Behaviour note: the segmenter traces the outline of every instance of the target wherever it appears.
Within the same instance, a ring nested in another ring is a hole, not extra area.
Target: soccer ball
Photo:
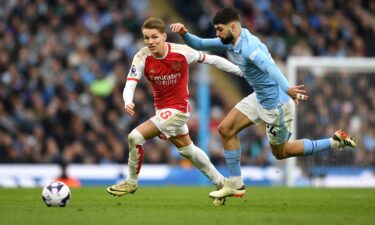
[[[43,189],[42,194],[42,198],[45,204],[49,207],[53,206],[54,207],[65,207],[68,203],[71,197],[70,190],[68,186],[62,182],[51,182],[46,185]]]

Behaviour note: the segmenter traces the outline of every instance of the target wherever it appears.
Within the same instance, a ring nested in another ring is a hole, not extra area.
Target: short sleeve
[[[186,45],[175,44],[171,44],[172,48],[172,51],[180,54],[184,55],[188,63],[189,64],[194,62],[198,62],[200,63],[204,61],[206,56],[206,55],[204,52],[200,51],[198,51]]]

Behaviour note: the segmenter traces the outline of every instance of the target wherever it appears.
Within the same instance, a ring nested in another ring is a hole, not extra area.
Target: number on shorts
[[[162,112],[160,115],[161,118],[166,119],[173,114],[172,113],[171,111],[164,111],[166,112]]]
[[[266,128],[268,133],[274,136],[278,135],[277,134],[277,133],[274,126],[270,125],[271,124],[266,124]]]

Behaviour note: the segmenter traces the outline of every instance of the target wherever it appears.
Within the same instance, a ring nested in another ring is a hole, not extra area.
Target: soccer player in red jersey
[[[167,36],[165,30],[165,25],[162,20],[155,18],[149,18],[144,23],[142,27],[143,36],[146,47],[142,48],[134,57],[123,93],[123,97],[125,104],[125,111],[132,116],[135,114],[134,107],[133,96],[136,85],[142,76],[146,77],[153,87],[154,103],[156,115],[132,130],[128,137],[130,153],[128,162],[129,170],[129,174],[126,180],[119,184],[113,185],[107,188],[108,192],[113,195],[120,196],[130,193],[134,193],[137,189],[138,174],[141,168],[144,152],[142,145],[148,140],[158,136],[162,136],[167,139],[176,146],[180,154],[188,159],[219,188],[223,185],[224,177],[216,170],[203,150],[193,144],[189,135],[189,130],[186,124],[190,114],[190,109],[188,97],[188,80],[189,76],[188,69],[190,63],[198,62],[215,65],[217,68],[242,76],[242,73],[239,68],[224,58],[204,53],[193,49],[185,45],[166,42]],[[214,199],[214,205],[224,204],[225,199]]]

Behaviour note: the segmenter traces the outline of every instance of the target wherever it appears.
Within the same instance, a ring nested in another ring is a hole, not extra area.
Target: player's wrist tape
[[[306,100],[307,98],[307,96],[303,94],[297,93],[296,98],[300,100]]]

